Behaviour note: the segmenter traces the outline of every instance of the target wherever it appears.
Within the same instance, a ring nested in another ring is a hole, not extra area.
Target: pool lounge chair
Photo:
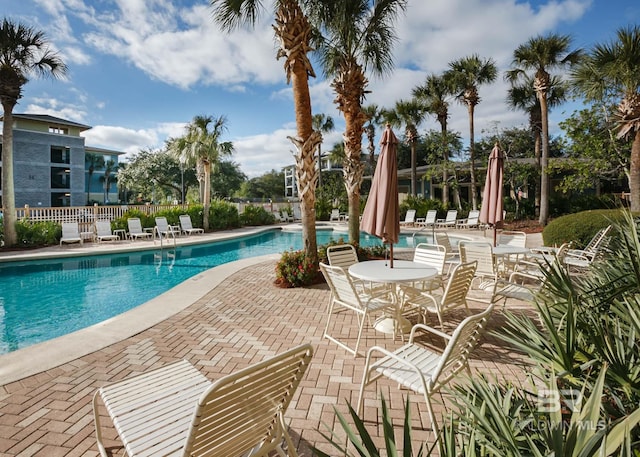
[[[188,215],[180,215],[179,220],[182,233],[183,233],[189,236],[193,234],[204,234],[204,228],[194,228],[192,224],[191,217]]]
[[[129,232],[129,236],[131,240],[144,239],[150,239],[153,237],[153,233],[149,232],[143,230],[140,219],[138,218],[129,218],[127,221]]]
[[[170,237],[175,239],[179,231],[179,227],[177,228],[168,224],[166,217],[156,217],[155,220],[156,225],[154,231],[158,236],[159,238],[163,237],[168,238]]]
[[[109,456],[102,440],[100,413],[102,403],[111,419],[128,455],[209,455],[213,456],[270,455],[275,451],[282,456],[287,455],[297,457],[296,448],[287,430],[284,415],[311,361],[314,349],[308,344],[304,344],[212,382],[185,360],[100,388],[94,395],[93,406],[96,435],[100,456]],[[286,455],[282,446],[284,439],[288,449]]]
[[[96,234],[96,239],[98,243],[105,241],[118,241],[119,237],[113,234],[111,228],[111,222],[107,220],[99,220],[95,222]]]
[[[436,223],[436,227],[454,227],[456,226],[457,218],[457,210],[449,210],[446,215],[445,219],[437,219]]]
[[[60,239],[60,246],[64,243],[74,243],[78,242],[83,245],[83,239],[80,233],[78,222],[62,222],[62,235]]]
[[[403,226],[414,226],[416,222],[416,217],[415,219],[416,214],[416,210],[414,209],[408,209],[405,215],[405,219],[402,221],[400,221],[400,225]]]
[[[456,228],[461,229],[480,228],[479,221],[480,210],[470,210],[467,218],[459,219],[456,222]]]

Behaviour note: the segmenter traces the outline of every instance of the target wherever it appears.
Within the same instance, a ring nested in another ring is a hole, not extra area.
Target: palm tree
[[[316,34],[318,55],[326,75],[333,78],[331,85],[336,95],[335,101],[345,120],[345,158],[343,169],[349,204],[349,237],[352,242],[359,243],[360,188],[364,167],[361,161],[361,142],[367,117],[362,108],[367,91],[368,81],[365,73],[370,70],[374,75],[381,76],[388,74],[393,66],[392,47],[397,38],[393,24],[400,10],[405,11],[408,0],[355,0],[334,2],[326,1],[309,2],[309,18],[323,34]]]
[[[548,161],[549,156],[548,97],[551,84],[551,76],[549,72],[555,69],[562,69],[577,63],[583,54],[581,50],[569,51],[572,39],[567,35],[551,34],[547,36],[536,36],[518,47],[514,52],[513,68],[507,72],[507,78],[511,81],[516,81],[526,75],[527,70],[534,70],[533,87],[536,92],[540,105],[542,128],[541,160],[540,207],[539,223],[544,226],[548,223],[549,209],[549,194]]]
[[[90,199],[91,183],[92,177],[96,169],[100,169],[104,167],[105,164],[104,157],[96,154],[85,154],[85,163],[88,164],[87,173],[88,171],[87,190],[87,205],[91,204],[90,203]]]
[[[47,42],[44,33],[19,23],[15,23],[5,17],[0,28],[0,100],[4,113],[3,118],[2,197],[4,233],[4,242],[6,246],[13,246],[17,243],[15,197],[13,171],[13,110],[18,101],[22,96],[22,88],[28,82],[31,75],[54,78],[63,76],[66,71],[66,66],[58,56],[48,48]]]
[[[411,153],[411,196],[417,196],[417,167],[416,148],[419,137],[418,132],[418,127],[425,119],[427,112],[424,105],[415,99],[411,100],[401,100],[396,102],[394,109],[384,112],[383,116],[387,122],[393,126],[398,127],[405,126],[405,142],[409,145]]]
[[[185,127],[185,136],[177,138],[170,138],[167,142],[167,150],[182,163],[191,166],[195,165],[202,190],[201,197],[203,208],[203,226],[206,231],[209,227],[209,212],[211,196],[211,171],[217,166],[221,157],[231,155],[234,145],[230,142],[220,142],[220,138],[227,129],[226,125],[227,121],[225,116],[221,116],[215,119],[211,116],[198,115],[194,117],[193,121]]]
[[[541,170],[542,117],[539,100],[533,86],[533,78],[527,75],[522,82],[512,82],[511,86],[508,91],[507,102],[510,107],[514,109],[518,109],[528,114],[529,118],[529,126],[534,138],[534,151],[535,163],[538,175],[540,176]],[[556,76],[552,76],[550,82],[550,88],[547,97],[547,104],[549,108],[555,107],[566,101],[567,95],[567,88],[562,79]],[[535,194],[535,200],[534,204],[536,213],[539,217],[541,189],[537,184]]]
[[[117,170],[115,161],[111,160],[105,161],[103,178],[104,186],[104,195],[103,202],[108,204],[109,200],[109,191],[110,185],[113,179],[112,173]]]
[[[317,114],[312,117],[313,128],[317,131],[321,133],[326,133],[331,132],[334,128],[334,123],[333,119],[329,116],[324,114]],[[317,184],[320,188],[322,184],[321,180],[322,170],[322,160],[321,143],[318,146],[318,177]]]
[[[432,74],[427,77],[424,84],[414,88],[412,94],[416,98],[424,104],[427,111],[436,115],[437,120],[441,127],[442,145],[442,157],[443,161],[442,178],[443,187],[442,194],[442,201],[444,206],[448,208],[449,202],[449,188],[448,183],[449,161],[447,131],[447,126],[449,114],[449,100],[454,94],[454,88],[450,77],[447,73],[440,75]]]
[[[618,138],[633,138],[631,149],[629,173],[630,207],[631,211],[636,212],[640,211],[640,59],[640,26],[634,26],[617,30],[617,40],[607,44],[596,44],[585,59],[572,73],[572,81],[588,99],[597,100],[602,100],[606,98],[620,100],[617,108],[616,121],[619,127]]]
[[[314,264],[318,264],[315,219],[315,197],[317,178],[317,169],[315,165],[315,152],[322,140],[321,134],[313,129],[311,102],[308,81],[309,77],[315,77],[315,73],[307,55],[311,49],[309,43],[312,30],[298,0],[279,0],[274,2],[275,10],[275,20],[274,31],[280,46],[276,58],[285,57],[285,71],[287,82],[292,84],[297,131],[296,138],[289,138],[296,146],[296,181],[301,202],[302,235],[305,254]],[[262,11],[262,2],[258,0],[211,0],[210,4],[214,12],[214,20],[225,30],[230,31],[243,24],[254,25]]]
[[[376,166],[375,153],[375,140],[376,126],[381,124],[382,120],[382,110],[375,104],[371,104],[363,107],[363,111],[367,117],[367,123],[364,127],[368,142],[369,162],[370,169],[370,174],[373,175]]]
[[[456,98],[462,103],[467,106],[469,118],[469,128],[470,138],[469,149],[470,171],[470,192],[472,207],[475,211],[477,208],[477,200],[475,166],[474,116],[474,110],[481,100],[478,91],[478,86],[482,84],[492,83],[497,78],[497,68],[493,59],[482,60],[478,55],[474,54],[454,61],[449,64],[450,69],[449,74],[458,93]]]

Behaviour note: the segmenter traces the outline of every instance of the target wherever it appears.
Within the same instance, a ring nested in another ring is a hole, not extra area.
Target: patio
[[[326,425],[341,433],[341,428],[335,417],[334,407],[346,415],[347,401],[355,405],[365,360],[351,355],[322,337],[329,294],[327,285],[296,289],[280,289],[274,286],[274,260],[257,259],[254,263],[229,275],[197,301],[171,317],[133,336],[69,362],[0,387],[0,456],[97,456],[91,405],[92,396],[99,386],[181,359],[187,359],[212,380],[307,341],[315,347],[314,359],[287,413],[291,433],[302,456],[311,456],[310,446],[317,446],[330,454],[335,453],[318,432]],[[472,371],[518,379],[523,379],[522,359],[499,342],[488,336],[472,357]],[[365,414],[368,428],[375,437],[382,437],[378,393],[382,392],[388,401],[396,426],[402,425],[404,401],[408,392],[398,390],[395,384],[387,380],[380,380],[375,388],[366,389]],[[432,441],[430,425],[423,422],[427,416],[421,396],[411,396],[414,440]],[[368,328],[363,336],[362,347],[377,345],[394,348],[402,343]],[[114,455],[121,455],[122,448],[113,428],[107,428],[105,438]],[[499,307],[491,319],[490,328],[501,325],[502,316]],[[509,308],[530,312],[529,305],[510,302]],[[449,316],[448,321],[460,320],[464,314],[460,311]],[[398,253],[397,258],[411,258],[412,252]]]

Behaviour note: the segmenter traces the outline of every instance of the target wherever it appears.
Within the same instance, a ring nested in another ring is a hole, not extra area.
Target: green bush
[[[273,214],[265,210],[262,206],[257,206],[249,205],[245,207],[244,211],[240,217],[240,221],[242,225],[247,226],[255,226],[270,225],[275,223],[275,218]]]
[[[27,220],[19,220],[16,224],[16,228],[18,243],[19,246],[30,247],[57,245],[61,237],[62,231],[61,227],[58,223],[51,221],[36,222],[32,223]]]
[[[438,217],[444,217],[447,209],[443,206],[441,201],[432,199],[427,199],[421,196],[416,197],[412,196],[408,196],[400,205],[400,218],[403,220],[408,209],[416,209],[416,218],[422,218],[426,217],[427,211],[436,209],[438,212]]]
[[[574,242],[573,248],[579,248],[584,247],[595,234],[601,229],[613,223],[623,221],[625,217],[623,210],[616,209],[614,210],[594,210],[571,214],[559,217],[550,222],[544,229],[542,234],[544,244],[548,246],[559,245],[566,242]]]
[[[239,228],[241,226],[238,211],[235,205],[223,200],[216,200],[211,203],[209,214],[209,228],[212,230],[223,230],[235,228]]]
[[[591,210],[604,209],[611,209],[616,208],[617,203],[614,197],[609,194],[600,196],[585,194],[576,194],[578,195],[565,196],[563,195],[551,197],[549,203],[550,216],[554,217]]]

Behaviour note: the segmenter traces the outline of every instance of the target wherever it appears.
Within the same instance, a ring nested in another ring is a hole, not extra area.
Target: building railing
[[[164,210],[169,210],[179,208],[187,210],[188,205],[152,205],[126,205],[116,206],[112,205],[104,206],[99,206],[53,207],[31,207],[28,205],[22,208],[16,208],[16,212],[17,218],[35,222],[40,221],[51,221],[60,223],[65,222],[92,222],[96,220],[114,220],[122,217],[128,211],[133,210],[137,210],[147,215],[151,215]]]

